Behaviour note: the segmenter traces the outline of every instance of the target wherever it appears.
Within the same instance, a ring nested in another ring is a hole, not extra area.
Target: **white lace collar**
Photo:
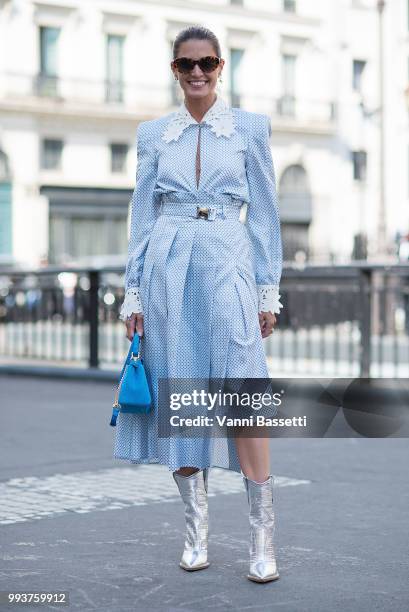
[[[211,126],[211,130],[215,133],[217,138],[222,135],[228,138],[235,132],[232,109],[218,94],[216,100],[206,113],[203,118],[201,123],[205,122]],[[200,123],[191,115],[183,101],[178,110],[167,125],[162,135],[162,139],[168,143],[179,138],[183,132],[189,125]]]

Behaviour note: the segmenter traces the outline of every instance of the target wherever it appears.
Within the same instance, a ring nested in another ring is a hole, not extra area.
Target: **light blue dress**
[[[199,125],[182,103],[180,110],[160,118],[140,123],[137,132],[137,173],[131,211],[131,226],[125,282],[128,303],[142,304],[144,317],[144,336],[142,342],[142,354],[153,398],[153,410],[147,415],[119,413],[115,434],[114,457],[136,463],[158,463],[167,465],[172,472],[183,466],[219,467],[240,472],[240,466],[233,438],[158,438],[158,382],[160,378],[265,378],[269,376],[259,322],[260,296],[271,288],[277,294],[282,268],[282,248],[274,169],[270,147],[271,126],[269,116],[229,107],[219,96]],[[218,212],[212,220],[172,213],[171,206],[176,212],[195,210],[197,205],[214,207]],[[197,187],[195,164],[199,129],[201,165],[199,185]],[[238,217],[242,203],[248,204],[245,224]]]

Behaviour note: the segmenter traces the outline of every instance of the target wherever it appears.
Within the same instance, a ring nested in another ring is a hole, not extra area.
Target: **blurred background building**
[[[213,30],[219,38],[226,63],[218,93],[234,106],[270,115],[273,127],[272,146],[280,203],[284,253],[286,261],[347,262],[354,259],[397,259],[401,237],[409,234],[409,134],[408,130],[409,4],[406,0],[214,0],[0,0],[0,263],[21,266],[74,263],[125,263],[128,235],[128,214],[136,167],[135,135],[138,122],[172,112],[182,101],[180,89],[170,70],[172,43],[180,28],[199,23]]]

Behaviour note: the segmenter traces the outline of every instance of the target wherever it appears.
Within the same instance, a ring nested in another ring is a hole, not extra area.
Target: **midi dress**
[[[159,380],[168,378],[223,379],[270,377],[257,313],[264,311],[280,313],[279,289],[282,267],[282,249],[279,212],[274,169],[270,146],[271,124],[268,115],[231,107],[218,95],[200,123],[194,119],[183,101],[177,111],[156,119],[140,122],[137,129],[137,160],[136,183],[131,202],[131,223],[125,279],[125,297],[119,316],[123,321],[137,311],[144,314],[144,329],[141,350],[152,399],[152,410],[147,414],[119,413],[115,431],[114,458],[137,464],[157,463],[167,465],[172,472],[184,466],[217,467],[241,472],[234,437],[162,437],[158,435],[159,409],[158,398]],[[207,216],[198,216],[198,208],[207,208]],[[244,222],[241,215],[243,204],[248,208]]]

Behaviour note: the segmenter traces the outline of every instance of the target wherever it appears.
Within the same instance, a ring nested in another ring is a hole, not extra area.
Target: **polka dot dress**
[[[269,142],[271,128],[268,116],[233,108],[234,131],[229,137],[217,135],[206,122],[189,124],[176,139],[166,143],[162,136],[173,114],[138,125],[138,156],[137,179],[132,201],[131,231],[124,289],[139,287],[144,316],[143,359],[153,398],[153,410],[145,415],[119,413],[115,431],[114,457],[136,463],[158,463],[167,465],[172,472],[183,466],[219,467],[240,472],[240,466],[233,438],[222,437],[188,438],[158,436],[158,391],[160,378],[268,378],[268,371],[258,317],[257,285],[279,285],[282,265],[282,248],[274,171]],[[181,215],[180,211],[196,209],[196,205],[216,207],[217,213],[213,220]],[[200,129],[200,169],[199,186],[196,181],[196,157]],[[248,203],[246,223],[239,221],[240,204]]]

